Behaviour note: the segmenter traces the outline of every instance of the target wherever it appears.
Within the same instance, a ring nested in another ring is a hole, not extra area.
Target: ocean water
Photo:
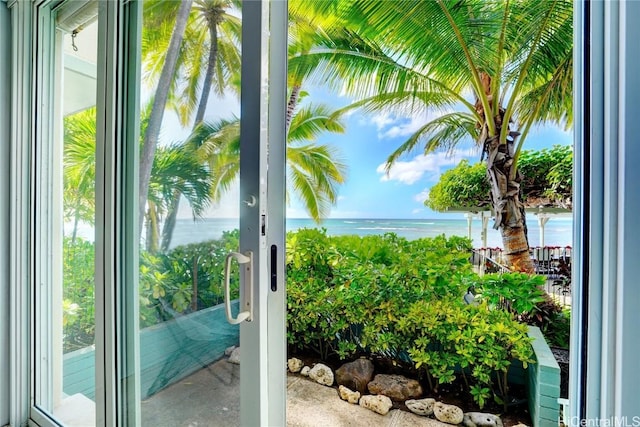
[[[303,228],[325,228],[328,235],[345,235],[350,234],[362,236],[375,234],[394,233],[409,240],[426,237],[434,237],[443,234],[447,236],[468,236],[468,223],[466,219],[326,219],[320,225],[309,219],[299,219],[294,218],[286,220],[286,231],[292,231]],[[213,219],[209,218],[200,220],[178,219],[171,247],[217,238],[221,236],[223,231],[238,228],[238,219]],[[544,241],[545,246],[572,246],[572,221],[571,217],[552,218],[545,224]],[[540,246],[540,230],[537,218],[533,215],[527,215],[527,222],[529,243],[531,247]],[[487,247],[502,247],[502,241],[499,231],[492,229],[493,221],[489,220],[487,235]],[[481,230],[481,222],[478,218],[472,221],[471,237],[474,247],[482,247]]]

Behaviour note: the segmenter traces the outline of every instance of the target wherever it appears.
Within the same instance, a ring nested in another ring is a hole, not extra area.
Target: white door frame
[[[636,166],[640,158],[640,120],[640,44],[640,3],[635,1],[575,2],[574,93],[575,141],[574,204],[576,260],[574,264],[574,301],[578,302],[572,313],[572,327],[570,377],[571,427],[585,419],[591,425],[637,425],[640,421],[636,388],[640,378],[637,362],[640,346],[637,309],[640,304],[640,264],[637,259],[640,224],[637,219],[640,208],[640,169]]]
[[[253,322],[241,326],[243,343],[258,343],[258,352],[243,351],[241,388],[245,402],[241,417],[241,425],[284,425],[286,394],[285,360],[286,356],[284,266],[284,158],[285,154],[284,121],[286,109],[286,57],[287,1],[265,1],[249,1],[243,18],[258,25],[245,25],[244,43],[243,80],[248,82],[243,90],[246,144],[258,144],[260,156],[243,156],[245,173],[250,181],[243,180],[242,195],[257,195],[258,204],[252,211],[247,204],[242,204],[241,246],[259,248],[254,279],[258,314]],[[96,189],[98,201],[96,227],[96,279],[97,347],[97,379],[96,383],[97,425],[139,425],[136,372],[136,338],[117,344],[114,337],[135,331],[137,315],[135,304],[126,303],[136,296],[133,258],[137,259],[137,245],[126,246],[128,232],[135,229],[136,215],[127,213],[137,201],[137,174],[130,171],[137,159],[137,137],[130,124],[139,94],[135,77],[137,62],[124,67],[127,48],[131,49],[139,32],[140,4],[134,1],[100,2],[101,23],[98,48],[105,53],[99,66],[98,102],[105,107],[98,120],[99,137],[96,175],[102,184]],[[33,397],[33,379],[29,375],[34,342],[30,335],[34,319],[30,304],[32,293],[26,283],[32,281],[33,261],[30,255],[33,247],[31,206],[32,182],[32,147],[35,114],[39,111],[34,102],[34,66],[35,32],[34,11],[40,1],[13,1],[9,2],[12,24],[11,177],[10,247],[9,274],[11,287],[10,340],[10,425],[21,425],[34,414],[42,424],[48,421],[30,410]],[[271,290],[271,255],[276,255],[276,280]],[[135,148],[127,148],[123,141],[136,141]],[[112,34],[120,34],[117,45]],[[125,88],[116,94],[113,87]]]
[[[272,425],[285,425],[286,387],[286,342],[285,325],[286,311],[284,281],[284,203],[286,83],[287,33],[288,14],[286,1],[243,1],[242,14],[242,66],[240,155],[240,252],[254,251],[253,273],[254,317],[251,322],[243,322],[240,327],[241,369],[240,382],[241,406],[240,425],[245,426]],[[275,255],[276,285],[271,289],[271,257]]]

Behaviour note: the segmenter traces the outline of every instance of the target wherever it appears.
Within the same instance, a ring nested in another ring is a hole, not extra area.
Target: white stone
[[[309,373],[311,369],[309,366],[304,366],[300,372],[301,375],[304,376],[309,376]]]
[[[458,407],[454,405],[448,405],[441,402],[436,402],[434,406],[434,414],[437,419],[442,422],[456,425],[462,423],[464,416],[463,410]]]
[[[320,384],[326,385],[328,386],[332,386],[334,381],[334,375],[331,369],[327,366],[318,362],[309,372],[309,377]]]
[[[391,399],[389,397],[382,395],[365,395],[360,398],[359,405],[364,408],[365,408],[382,415],[386,415],[393,406]]]
[[[341,399],[353,404],[358,404],[360,397],[361,396],[359,391],[353,391],[346,387],[340,384],[339,389],[339,394]]]
[[[226,357],[229,357],[232,353],[237,347],[235,346],[231,346],[227,348],[226,348],[224,353]]]
[[[287,364],[289,371],[293,373],[297,373],[301,370],[304,365],[302,361],[299,359],[295,358],[292,358],[288,359]]]
[[[464,426],[469,427],[503,427],[503,424],[501,420],[498,416],[488,413],[474,412],[469,412],[464,414],[463,422]]]
[[[240,347],[236,347],[231,353],[228,360],[231,363],[239,365],[240,363]]]
[[[410,411],[418,415],[425,416],[432,415],[434,411],[434,407],[436,400],[432,398],[414,400],[416,399],[405,400],[405,404]]]

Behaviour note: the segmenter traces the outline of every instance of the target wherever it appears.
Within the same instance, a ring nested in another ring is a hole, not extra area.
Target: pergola
[[[472,220],[477,217],[481,220],[481,231],[482,247],[487,247],[487,232],[489,219],[494,217],[493,212],[488,205],[483,207],[455,207],[447,209],[447,212],[463,212],[468,223],[468,238],[472,239]],[[572,215],[572,210],[567,208],[544,206],[529,206],[524,208],[527,213],[532,213],[537,217],[539,228],[539,236],[540,246],[544,246],[545,238],[545,226],[551,217],[555,217],[562,216],[566,217]]]

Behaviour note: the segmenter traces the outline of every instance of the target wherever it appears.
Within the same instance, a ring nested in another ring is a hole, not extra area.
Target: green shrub
[[[568,349],[570,341],[570,322],[571,312],[570,307],[566,307],[561,310],[553,311],[549,316],[548,321],[544,322],[541,327],[541,331],[549,345],[553,347],[558,347]]]
[[[480,287],[480,279],[472,273],[469,261],[470,243],[467,239],[439,237],[409,241],[392,234],[365,237],[349,236],[329,237],[324,230],[303,230],[287,235],[287,281],[288,297],[287,334],[289,345],[296,350],[317,352],[323,360],[333,353],[343,359],[362,353],[392,358],[398,363],[407,363],[423,373],[434,390],[441,383],[450,383],[460,375],[466,383],[469,393],[481,408],[491,398],[504,403],[508,393],[507,372],[513,359],[521,360],[525,364],[531,362],[532,351],[526,325],[517,322],[511,312],[492,308],[495,304],[484,302],[474,305],[466,305],[462,298],[470,284]],[[527,276],[492,279],[507,288],[517,281],[537,281]],[[529,308],[519,303],[512,305],[520,309]],[[493,298],[489,290],[487,299]]]
[[[94,281],[95,261],[94,244],[78,237],[74,239],[64,237],[63,246],[63,347],[65,353],[95,344],[94,343],[95,326]]]
[[[546,280],[544,276],[536,275],[529,275],[522,273],[506,273],[504,274],[488,274],[469,284],[471,285],[479,295],[479,299],[485,300],[491,306],[498,307],[509,311],[516,315],[522,315],[529,316],[535,313],[537,305],[545,301],[545,294],[542,288]]]
[[[166,254],[157,254],[141,253],[140,288],[142,325],[150,325],[172,318],[178,313],[184,313],[218,305],[224,301],[224,265],[226,257],[229,252],[238,250],[240,233],[236,230],[231,232],[224,232],[220,239],[176,247]],[[238,263],[232,263],[231,280],[232,299],[238,296]]]

